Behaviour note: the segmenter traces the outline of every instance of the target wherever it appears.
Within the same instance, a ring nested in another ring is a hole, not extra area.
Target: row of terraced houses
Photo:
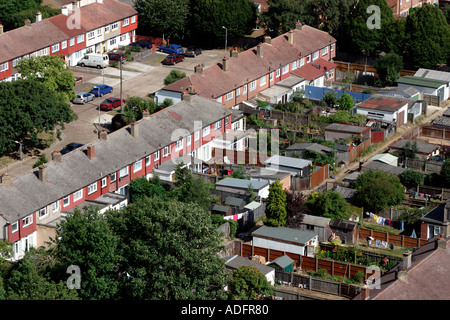
[[[20,60],[30,57],[35,57],[47,55],[61,55],[66,62],[68,66],[75,66],[87,52],[107,52],[129,44],[134,41],[138,22],[137,11],[129,5],[113,0],[74,0],[71,4],[64,6],[61,10],[61,14],[47,19],[42,19],[42,15],[37,11],[36,16],[36,22],[32,23],[28,19],[24,21],[24,26],[4,33],[3,28],[0,24],[0,81],[14,81],[20,78],[20,75],[15,67]]]
[[[162,180],[172,181],[176,164],[182,161],[195,171],[201,171],[209,161],[213,161],[212,149],[247,150],[250,136],[245,130],[245,117],[235,107],[267,89],[277,89],[282,99],[288,99],[299,84],[308,84],[324,77],[334,78],[331,60],[335,55],[335,39],[324,32],[307,26],[298,25],[296,29],[273,39],[266,38],[265,43],[238,54],[234,51],[220,63],[204,69],[198,65],[197,72],[161,90],[174,99],[174,104],[154,114],[144,113],[143,119],[112,133],[100,132],[98,139],[65,155],[54,151],[51,161],[15,179],[3,174],[0,185],[0,240],[9,240],[13,245],[14,259],[19,259],[32,247],[44,246],[49,237],[53,237],[58,223],[77,208],[92,204],[103,210],[120,208],[128,203],[128,185],[133,179],[143,176],[150,180],[156,172]],[[137,23],[134,9],[112,0],[98,0],[94,3],[80,7],[81,14],[95,12],[95,22],[89,27],[88,20],[82,19],[84,41],[90,32],[103,32],[106,25],[119,24],[120,35],[125,34],[135,36],[133,31],[126,29],[122,30],[125,18],[131,24]],[[54,35],[40,32],[34,42],[43,44],[47,48],[54,46]],[[55,25],[51,18],[31,24],[31,30],[42,23]],[[4,48],[4,35],[0,35],[0,48]],[[67,20],[71,17],[63,14],[55,18]],[[107,39],[97,42],[105,49]],[[79,36],[74,33],[66,41]],[[71,57],[69,52],[65,57],[69,61]],[[82,50],[90,47],[85,43]],[[108,19],[104,14],[109,11]]]

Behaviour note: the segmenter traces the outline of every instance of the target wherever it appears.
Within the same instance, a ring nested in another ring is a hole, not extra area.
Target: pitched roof
[[[435,126],[444,127],[450,127],[450,117],[448,116],[439,116],[431,122],[431,125]]]
[[[293,168],[297,168],[299,169],[304,168],[312,164],[312,162],[313,161],[304,159],[289,157],[277,155],[274,155],[265,161],[265,164],[282,166],[287,167]]]
[[[445,221],[445,206],[447,205],[448,199],[447,202],[436,207],[422,217],[421,216],[420,220],[433,223],[443,224]]]
[[[389,112],[394,112],[398,110],[404,106],[408,104],[408,103],[402,100],[393,97],[391,98],[376,96],[371,96],[370,98],[363,102],[358,105],[357,108],[372,109]]]
[[[323,130],[330,131],[346,132],[349,133],[360,134],[365,132],[370,131],[370,127],[366,126],[349,125],[345,124],[337,123],[333,123],[329,125]]]
[[[178,92],[182,93],[186,91],[189,86],[193,86],[196,93],[202,96],[212,98],[216,98],[264,75],[268,74],[269,70],[275,70],[298,59],[299,55],[304,56],[312,53],[336,41],[336,40],[327,33],[306,25],[304,25],[301,30],[293,29],[293,35],[294,43],[292,46],[287,39],[287,33],[279,36],[271,40],[271,44],[265,43],[260,44],[263,55],[261,58],[257,57],[255,47],[239,53],[237,58],[232,57],[228,59],[228,71],[225,72],[222,68],[222,62],[204,69],[202,74],[196,73],[175,82],[164,87],[163,90]]]
[[[274,264],[282,268],[284,268],[290,265],[295,262],[293,259],[286,255],[283,255],[270,262],[268,265],[274,265]]]
[[[203,126],[213,123],[231,113],[219,103],[209,99],[193,96],[190,101],[182,101],[138,121],[139,133],[138,138],[133,138],[128,131],[130,127],[125,127],[108,135],[108,141],[95,140],[89,144],[95,147],[95,157],[90,159],[85,155],[84,148],[80,148],[62,156],[62,162],[51,161],[47,163],[47,179],[44,183],[37,178],[38,170],[34,169],[20,177],[12,180],[12,187],[0,186],[0,214],[8,221],[12,222],[52,203],[94,182],[107,175],[135,162],[172,143],[171,136],[167,133],[175,130],[184,129],[191,133],[194,133],[194,121],[201,121]],[[180,115],[177,119],[172,116],[174,112]]]
[[[304,150],[311,150],[316,151],[322,153],[331,153],[332,149],[331,148],[321,144],[317,143],[296,143],[285,149],[289,151]]]
[[[316,233],[301,230],[283,227],[275,227],[263,226],[252,232],[252,236],[255,237],[269,238],[276,241],[277,239],[286,242],[294,243],[300,245],[305,245],[309,241],[316,237]]]
[[[297,69],[292,72],[293,73],[308,80],[309,81],[311,81],[325,75],[325,71],[326,72],[337,67],[336,66],[335,64],[329,61],[325,60],[321,58],[318,58],[318,59],[312,62],[307,64],[302,67]]]
[[[333,219],[330,223],[330,227],[346,230],[353,230],[358,226],[358,222],[354,221],[347,220],[335,218],[333,218]]]
[[[244,199],[232,197],[227,197],[225,203],[225,205],[234,206],[238,207],[245,203]]]
[[[429,79],[442,80],[448,82],[450,82],[450,72],[441,71],[428,69],[420,68],[419,68],[418,72],[417,70],[414,76],[416,77],[420,77]]]
[[[269,185],[269,182],[265,181],[251,180],[244,179],[230,178],[226,178],[216,183],[216,186],[223,187],[228,187],[242,189],[248,189],[250,185],[254,190],[258,190],[263,188]]]
[[[377,161],[370,161],[363,164],[362,167],[366,169],[373,170],[378,170],[391,174],[399,176],[403,171],[408,170],[408,169],[400,167],[394,166]]]
[[[391,145],[391,148],[398,149],[404,149],[406,144],[408,143],[412,146],[415,142],[417,145],[417,151],[418,153],[429,154],[433,152],[439,148],[439,145],[426,143],[421,141],[405,139],[402,139]]]
[[[377,154],[370,158],[369,160],[374,160],[382,162],[388,164],[398,161],[398,157],[388,153],[384,153],[380,154]]]
[[[399,78],[396,82],[402,84],[407,84],[416,86],[427,87],[436,89],[448,83],[448,81],[431,79],[429,78],[425,78],[414,76],[410,76],[406,75]]]
[[[324,227],[328,226],[331,219],[329,218],[311,215],[305,214],[303,216],[302,224],[307,224],[317,226]]]
[[[236,255],[233,256],[225,258],[225,264],[227,268],[233,269],[237,269],[242,266],[252,266],[257,268],[261,273],[265,275],[269,273],[274,271],[275,269],[271,267],[258,262],[253,261],[247,258]]]

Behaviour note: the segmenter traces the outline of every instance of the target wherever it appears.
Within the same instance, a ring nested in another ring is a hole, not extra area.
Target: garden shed
[[[271,262],[267,263],[266,265],[274,268],[275,270],[287,272],[293,272],[293,269],[295,262],[293,259],[286,255],[282,255],[284,256],[279,257]]]
[[[347,220],[335,218],[330,222],[330,228],[333,234],[341,239],[343,243],[348,244],[356,244],[359,238],[359,226],[358,222],[354,221]]]

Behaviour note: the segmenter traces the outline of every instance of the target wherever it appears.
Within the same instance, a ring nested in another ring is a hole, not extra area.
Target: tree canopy
[[[309,209],[312,214],[318,216],[323,216],[329,218],[348,219],[351,212],[349,204],[345,200],[342,195],[335,191],[331,190],[326,190],[328,191],[322,193],[314,192],[307,198],[305,204]]]
[[[42,5],[43,0],[4,0],[0,2],[0,22],[5,26],[5,31],[20,27],[24,25],[24,20],[28,18],[31,22],[35,22],[36,16],[36,12],[41,12],[43,20],[44,19],[61,13],[59,9],[54,9],[47,5]]]
[[[399,77],[400,72],[403,68],[403,58],[399,55],[395,53],[391,52],[384,56],[381,56],[375,60],[374,65],[377,71],[379,79],[378,85],[381,87],[389,86],[393,86]]]
[[[286,194],[280,181],[278,179],[269,186],[269,194],[267,200],[266,208],[265,212],[266,218],[263,223],[273,226],[284,226],[287,222],[286,199]]]
[[[232,299],[251,300],[255,300],[259,299],[258,294],[271,295],[273,291],[272,287],[265,277],[256,267],[252,266],[242,266],[234,271],[231,279],[229,285],[229,295]]]
[[[268,3],[269,8],[267,12],[263,13],[260,18],[262,25],[267,28],[267,32],[270,36],[275,37],[288,31],[295,28],[295,22],[300,21],[303,11],[303,7],[299,1],[291,0],[269,0]]]

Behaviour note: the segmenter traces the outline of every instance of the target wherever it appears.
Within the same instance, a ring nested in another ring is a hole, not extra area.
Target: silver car
[[[81,93],[77,93],[76,98],[72,100],[73,103],[77,103],[84,104],[89,101],[93,100],[95,96],[94,94],[86,92],[79,92]]]

